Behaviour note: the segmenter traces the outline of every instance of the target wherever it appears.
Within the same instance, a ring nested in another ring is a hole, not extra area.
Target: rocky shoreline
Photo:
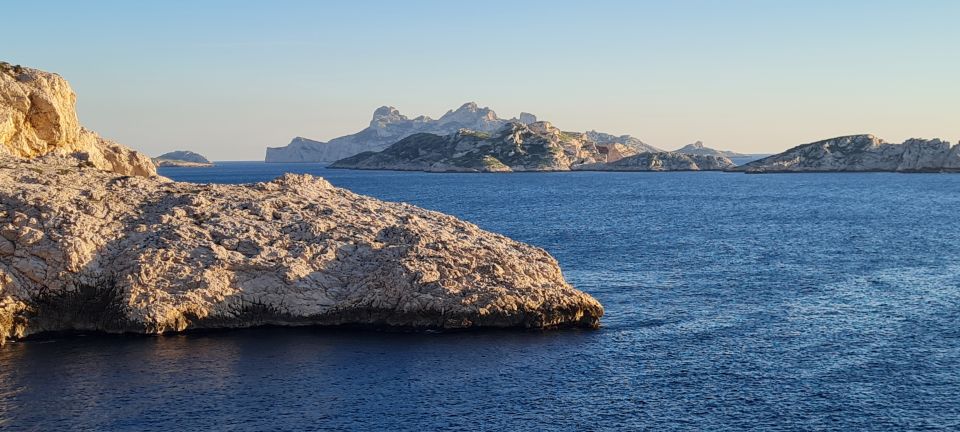
[[[104,158],[104,140],[85,139],[77,121],[72,90],[58,75],[21,67],[14,72],[4,72],[0,106],[6,139],[0,147],[0,343],[52,332],[89,332],[159,334],[197,329],[240,328],[266,325],[333,326],[415,329],[540,328],[571,327],[597,328],[604,310],[598,301],[567,283],[556,260],[544,250],[495,234],[453,217],[401,203],[384,202],[340,189],[315,176],[288,174],[269,182],[241,185],[179,183],[156,175],[152,161],[138,152],[110,143],[111,153],[125,158]],[[46,100],[47,111],[32,108],[37,100]]]

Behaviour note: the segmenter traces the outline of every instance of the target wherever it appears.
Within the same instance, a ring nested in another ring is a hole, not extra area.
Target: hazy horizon
[[[79,3],[57,1],[40,4],[16,3],[4,5],[12,19],[6,25],[9,43],[0,52],[0,60],[59,73],[75,87],[81,123],[100,134],[154,156],[173,150],[193,150],[216,160],[262,160],[266,148],[286,145],[295,135],[323,141],[364,129],[377,106],[392,105],[409,117],[425,115],[435,118],[469,100],[491,108],[506,119],[527,111],[566,130],[629,134],[659,148],[674,149],[699,140],[710,147],[748,153],[774,153],[802,143],[843,135],[871,133],[894,143],[913,137],[960,140],[956,104],[960,97],[956,76],[960,60],[956,24],[960,3],[946,1],[888,2],[847,1],[780,4],[759,1],[603,2],[584,4],[533,1],[518,5],[497,0],[481,4],[426,1],[409,3],[225,2],[130,3],[117,1]]]

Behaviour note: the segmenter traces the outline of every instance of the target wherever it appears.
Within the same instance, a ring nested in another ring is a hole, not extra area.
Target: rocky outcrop
[[[729,159],[722,157],[687,155],[660,151],[653,153],[638,153],[637,144],[622,144],[631,140],[595,132],[581,133],[561,131],[548,122],[537,122],[529,124],[511,123],[494,134],[463,129],[452,135],[417,134],[402,140],[380,152],[367,152],[335,162],[330,168],[408,170],[438,172],[497,172],[595,170],[613,171],[723,170],[735,166]],[[592,137],[602,137],[603,143],[598,143]]]
[[[720,157],[729,158],[741,158],[750,157],[751,155],[734,152],[730,151],[718,150],[711,148],[705,146],[700,140],[696,142],[688,145],[674,151],[675,153],[679,153],[691,155]]]
[[[575,167],[574,169],[581,170],[604,171],[723,171],[736,166],[731,160],[723,156],[701,155],[693,155],[674,152],[659,152],[657,153],[642,153],[603,164],[588,164]]]
[[[781,172],[861,172],[878,171],[901,172],[935,172],[960,170],[960,146],[953,146],[948,142],[937,139],[911,139],[901,144],[888,143],[872,135],[865,134],[840,137],[797,146],[784,152],[745,164],[731,170],[752,173]]]
[[[511,122],[529,123],[536,122],[536,116],[523,112],[520,119],[500,119],[492,109],[479,107],[476,103],[468,102],[456,110],[450,110],[437,120],[422,116],[411,119],[403,115],[394,107],[382,106],[375,111],[368,127],[358,133],[341,137],[325,142],[316,141],[301,137],[294,138],[286,147],[267,148],[265,162],[330,162],[368,151],[379,151],[404,138],[419,133],[431,133],[441,135],[453,134],[460,129],[467,129],[484,132],[494,132]]]
[[[521,112],[521,113],[518,119],[518,122],[525,125],[537,122],[538,120],[536,115],[529,113],[525,112]]]
[[[655,153],[664,152],[664,150],[657,148],[629,135],[616,136],[608,133],[598,132],[593,130],[586,132],[587,138],[599,145],[614,145],[619,144],[625,147],[633,150],[633,154],[642,153]]]
[[[5,156],[0,157],[0,338],[21,338],[35,333],[69,330],[154,333],[192,329],[266,325],[342,325],[435,328],[596,326],[604,310],[597,301],[567,284],[555,259],[543,250],[486,231],[453,217],[404,204],[382,202],[331,186],[327,181],[307,175],[287,175],[271,182],[248,185],[207,185],[172,182],[161,177],[130,177],[92,169],[72,158],[48,157],[32,161]]]
[[[456,133],[444,136],[432,134],[417,134],[404,139],[380,152],[367,152],[332,163],[331,168],[410,170],[440,172],[503,172],[526,171],[566,171],[579,164],[604,162],[609,151],[604,151],[584,134],[561,131],[548,122],[537,122],[525,125],[514,121],[495,133],[462,129]]]
[[[197,153],[190,151],[172,151],[174,152],[169,152],[152,159],[157,166],[170,167],[212,167],[213,165],[207,158]]]
[[[73,155],[100,169],[126,175],[149,176],[156,175],[155,166],[149,158],[137,152],[100,137],[95,133],[81,127],[75,110],[76,96],[67,81],[55,74],[0,62],[0,153],[23,158],[34,158],[47,155]]]

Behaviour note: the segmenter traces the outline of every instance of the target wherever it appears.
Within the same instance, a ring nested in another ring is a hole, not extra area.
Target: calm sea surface
[[[268,180],[286,171],[321,175],[336,185],[389,201],[403,201],[448,213],[552,252],[573,284],[598,298],[607,308],[602,330],[582,331],[399,334],[301,329],[267,329],[162,337],[80,337],[9,344],[0,350],[0,429],[18,430],[587,430],[610,429],[687,430],[960,430],[960,175],[836,174],[756,175],[713,173],[617,173],[447,174],[329,170],[313,164],[224,163],[210,169],[162,168],[161,173],[181,181],[236,183]]]

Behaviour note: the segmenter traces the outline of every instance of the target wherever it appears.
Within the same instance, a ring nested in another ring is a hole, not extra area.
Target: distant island
[[[730,169],[730,171],[753,173],[810,172],[960,172],[960,145],[952,145],[948,142],[938,139],[910,139],[901,144],[889,143],[871,134],[861,134],[828,139],[798,146],[783,152]]]
[[[582,133],[561,131],[548,122],[540,121],[531,123],[510,122],[494,133],[465,129],[446,135],[419,133],[403,139],[379,152],[368,151],[334,162],[330,168],[363,169],[405,170],[437,172],[512,172],[589,170],[612,171],[670,171],[725,170],[734,166],[733,162],[722,156],[704,156],[662,151],[626,136],[618,137],[594,132]]]
[[[806,144],[738,166],[730,158],[747,158],[754,155],[711,149],[699,141],[671,152],[661,150],[628,135],[618,136],[591,131],[585,133],[562,131],[548,122],[538,121],[526,124],[513,120],[494,133],[463,128],[451,134],[418,133],[402,139],[380,151],[368,151],[333,162],[330,168],[448,172],[598,171],[717,171],[759,173],[816,172],[960,172],[960,146],[940,139],[911,139],[901,144],[889,143],[873,135],[867,134],[838,137]]]
[[[384,106],[375,110],[368,127],[357,133],[333,139],[327,142],[317,141],[302,137],[296,137],[288,145],[281,147],[268,147],[266,151],[265,162],[271,163],[286,162],[322,162],[329,163],[365,152],[375,152],[383,150],[403,139],[419,133],[428,133],[436,135],[447,135],[454,134],[463,129],[484,133],[497,133],[507,125],[513,123],[528,125],[539,121],[536,115],[524,112],[520,113],[519,117],[508,119],[499,118],[494,111],[487,107],[480,108],[475,102],[467,102],[455,110],[450,110],[437,120],[423,115],[411,119],[403,115],[394,107]],[[589,139],[600,145],[617,144],[631,148],[638,152],[660,152],[664,151],[629,135],[617,136],[603,132],[591,131],[586,133]]]
[[[383,106],[375,110],[368,127],[354,134],[333,139],[328,142],[316,141],[301,137],[294,138],[288,145],[283,147],[267,148],[265,162],[331,162],[367,151],[377,151],[382,150],[402,139],[417,133],[430,133],[442,135],[454,133],[460,129],[467,129],[483,132],[496,132],[509,122],[528,124],[537,121],[536,115],[522,112],[518,118],[508,119],[500,119],[495,112],[486,107],[481,108],[475,103],[469,102],[454,110],[450,110],[437,120],[423,115],[411,119],[401,114],[395,107]]]
[[[740,153],[730,151],[718,150],[707,147],[700,141],[696,141],[695,143],[689,144],[679,149],[674,152],[692,155],[710,156],[732,158],[743,158],[750,157],[753,155]]]
[[[156,165],[162,167],[211,167],[214,165],[207,158],[197,153],[190,151],[181,150],[166,153],[155,158],[152,159]]]

